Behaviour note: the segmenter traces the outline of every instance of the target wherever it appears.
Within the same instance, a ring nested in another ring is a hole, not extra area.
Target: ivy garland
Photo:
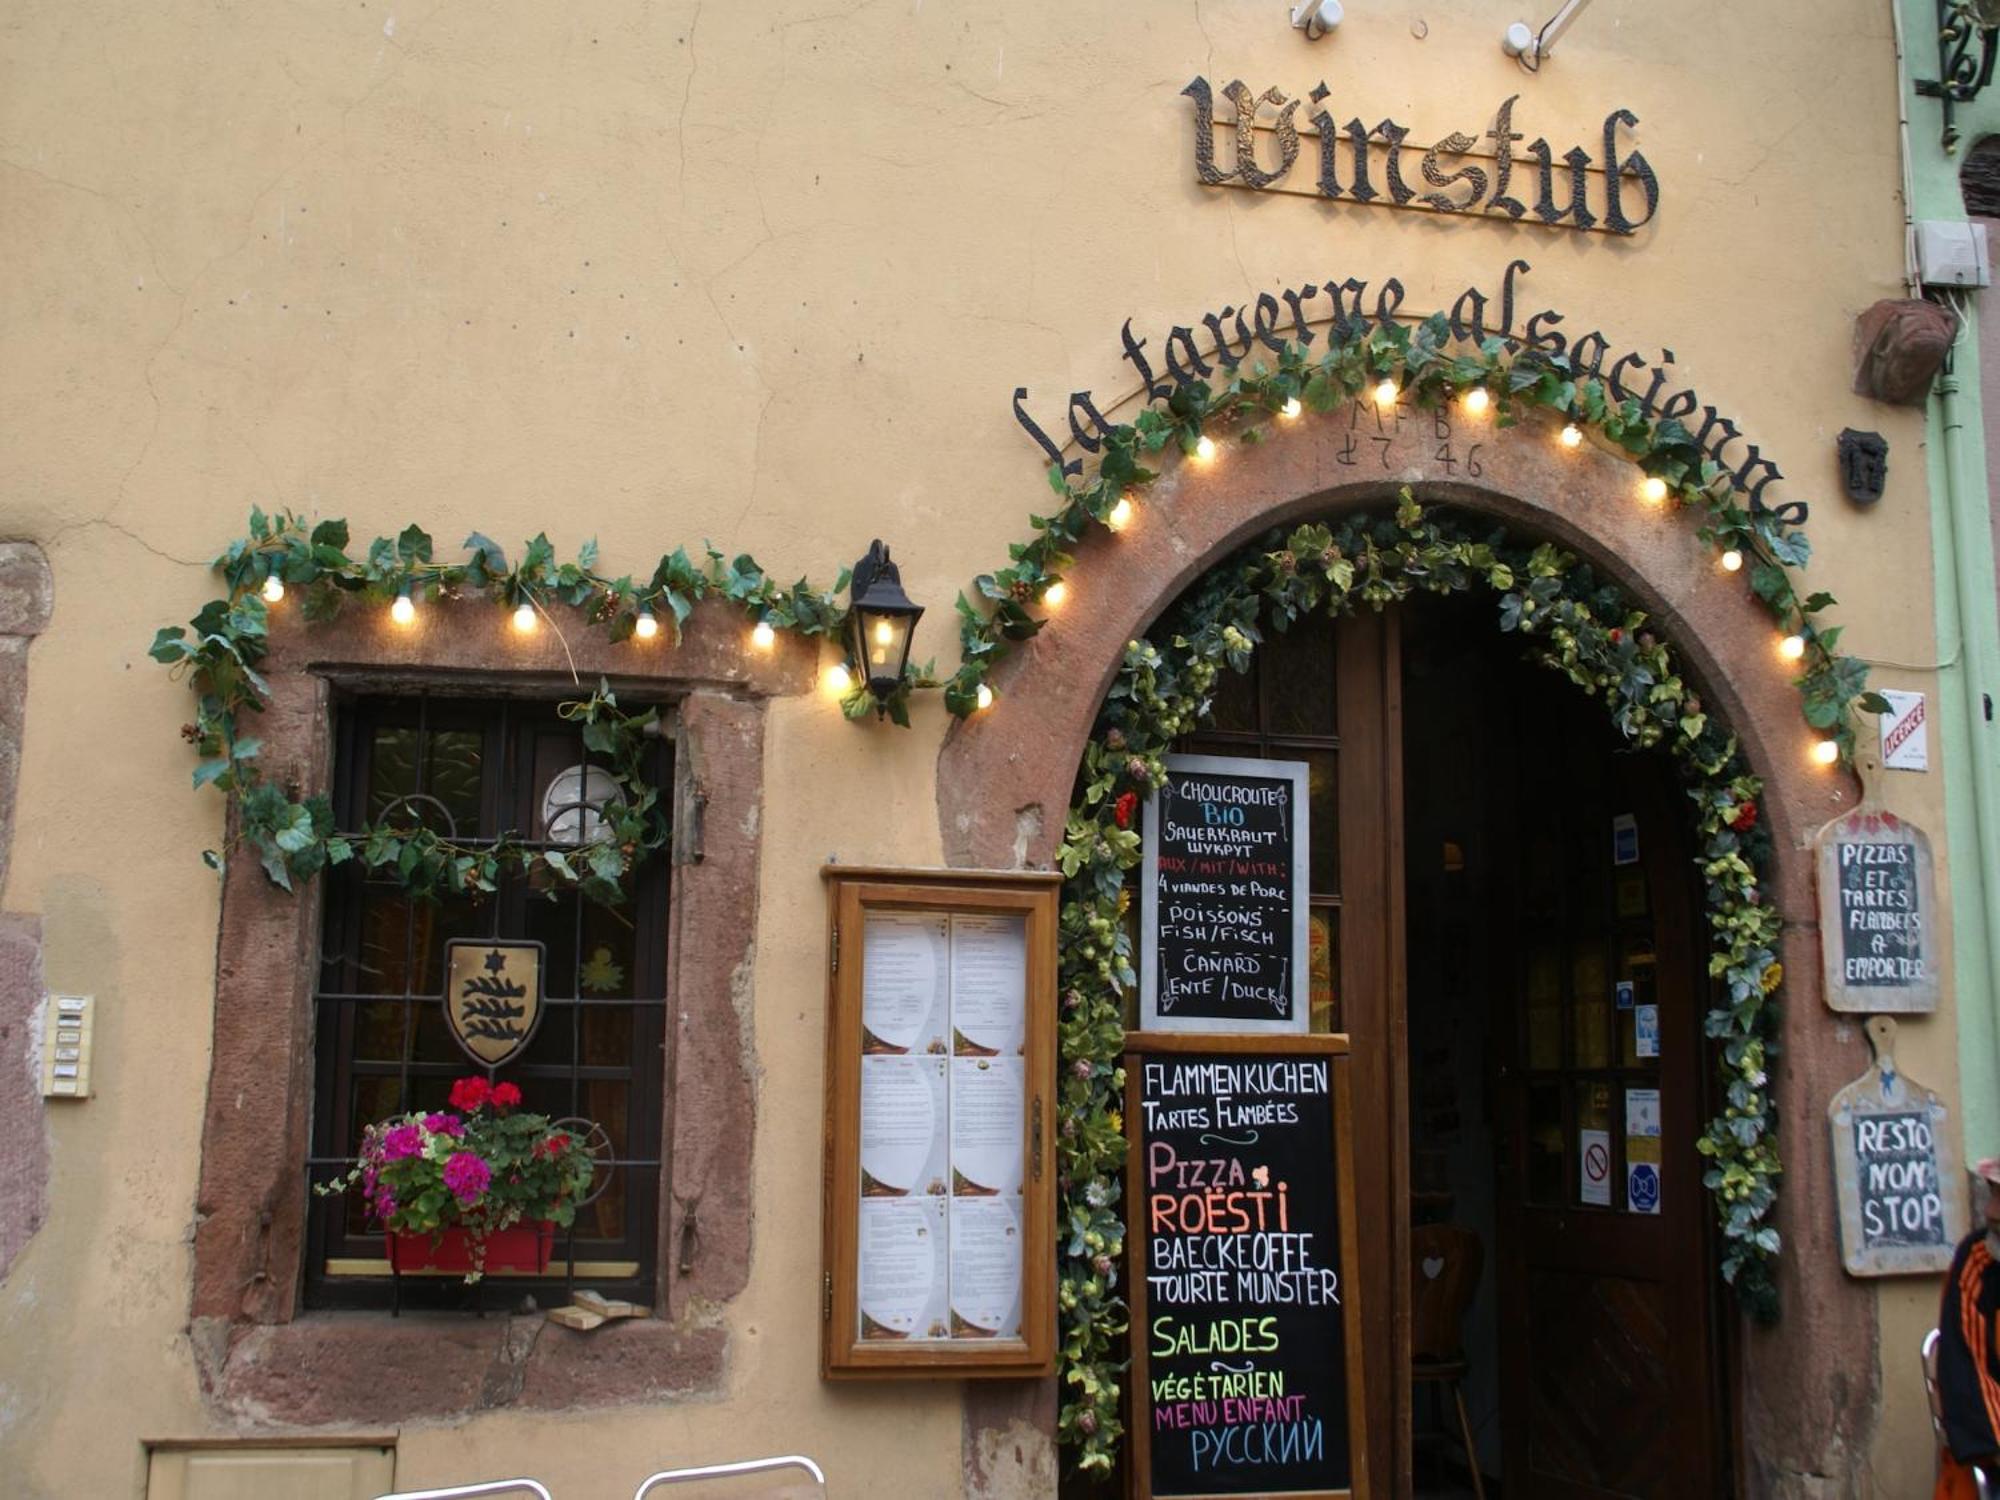
[[[1222,386],[1194,381],[1100,436],[1095,474],[1073,488],[1059,465],[1049,467],[1049,483],[1063,502],[1050,516],[1030,516],[1033,537],[1010,547],[1011,565],[975,579],[974,600],[958,597],[962,665],[944,685],[947,709],[961,718],[975,711],[995,665],[1048,622],[1032,608],[1073,563],[1072,549],[1093,525],[1110,525],[1121,502],[1131,504],[1156,477],[1140,460],[1173,445],[1193,457],[1237,427],[1235,441],[1250,445],[1267,439],[1276,420],[1308,411],[1330,413],[1388,381],[1397,396],[1428,410],[1476,388],[1488,393],[1497,426],[1512,426],[1528,411],[1544,407],[1596,431],[1666,488],[1661,502],[1698,510],[1700,540],[1743,557],[1746,582],[1783,632],[1802,639],[1798,684],[1806,721],[1836,744],[1842,764],[1852,762],[1851,704],[1887,712],[1886,702],[1865,691],[1866,664],[1837,650],[1841,626],[1820,626],[1814,618],[1837,601],[1828,592],[1798,593],[1788,570],[1806,565],[1811,553],[1804,531],[1749,503],[1728,471],[1704,452],[1684,424],[1673,417],[1651,420],[1636,398],[1616,399],[1603,379],[1577,370],[1568,355],[1487,338],[1475,348],[1454,342],[1447,318],[1439,312],[1416,326],[1355,321],[1334,325],[1317,357],[1297,342],[1280,345],[1273,365],[1231,362]]]
[[[279,786],[262,775],[260,738],[248,732],[270,689],[258,670],[268,650],[269,595],[298,596],[305,620],[328,621],[350,603],[480,597],[547,616],[550,603],[571,605],[615,642],[631,638],[646,618],[675,633],[700,599],[726,598],[763,623],[811,637],[838,633],[847,615],[837,596],[848,584],[844,569],[831,590],[778,585],[747,553],[729,561],[711,548],[699,566],[681,548],[662,558],[647,581],[598,573],[595,542],[586,543],[574,561],[559,563],[546,535],[535,536],[512,567],[500,545],[477,531],[466,539],[466,562],[438,563],[431,536],[413,523],[393,539],[376,538],[360,560],[349,555],[349,527],[337,518],[311,526],[290,511],[271,517],[253,509],[248,533],[213,563],[227,585],[226,597],[205,604],[188,625],[163,627],[149,654],[185,676],[196,699],[196,718],[181,731],[202,757],[193,774],[194,787],[212,785],[229,797],[237,816],[236,839],[253,849],[270,880],[288,890],[323,868],[355,858],[421,897],[494,890],[503,872],[532,870],[539,881],[574,887],[601,903],[620,902],[630,873],[667,845],[671,831],[658,792],[642,772],[644,740],[657,726],[656,712],[625,713],[604,682],[589,698],[561,705],[590,752],[602,756],[619,791],[599,812],[609,836],[575,850],[534,850],[511,834],[490,842],[462,843],[426,826],[407,802],[386,819],[346,836],[336,831],[328,796]],[[856,718],[876,705],[864,685],[843,700],[843,711]],[[907,724],[908,680],[889,709]],[[223,853],[209,849],[203,858],[219,870]]]
[[[1136,808],[1165,775],[1164,757],[1179,737],[1210,721],[1219,670],[1245,671],[1266,626],[1279,630],[1317,611],[1339,618],[1364,605],[1378,610],[1421,592],[1448,594],[1482,587],[1497,596],[1499,628],[1534,639],[1534,657],[1600,699],[1633,747],[1666,746],[1686,783],[1699,833],[1717,1000],[1706,1016],[1726,1105],[1698,1140],[1724,1243],[1721,1271],[1752,1315],[1767,1322],[1777,1315],[1773,1269],[1781,1239],[1770,1221],[1781,1169],[1767,1072],[1777,1049],[1780,916],[1759,887],[1772,847],[1757,817],[1762,784],[1749,770],[1732,735],[1708,716],[1648,619],[1618,590],[1559,548],[1471,537],[1457,521],[1423,511],[1405,488],[1394,517],[1365,516],[1278,533],[1210,573],[1147,640],[1130,642],[1085,751],[1062,846],[1059,1193],[1063,1257],[1059,1294],[1064,1395],[1058,1431],[1082,1471],[1110,1472],[1122,1432],[1119,1410],[1124,1362],[1115,1357],[1127,1310],[1118,1288],[1124,1240],[1119,1184],[1126,1150],[1122,1119],[1124,996],[1135,984],[1128,877],[1141,860]]]

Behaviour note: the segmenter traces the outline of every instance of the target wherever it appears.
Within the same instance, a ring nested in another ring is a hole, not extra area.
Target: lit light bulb
[[[844,664],[836,663],[826,671],[824,680],[829,691],[835,694],[845,696],[852,688],[852,678],[848,669]]]
[[[1302,413],[1302,405],[1299,399],[1295,396],[1287,399],[1281,409],[1280,415],[1286,419],[1294,419]]]
[[[1649,476],[1641,483],[1641,497],[1650,504],[1660,504],[1667,498],[1668,488],[1666,482],[1658,476]]]
[[[536,610],[531,603],[522,602],[512,614],[512,625],[516,631],[525,634],[534,632],[538,623]]]
[[[1135,506],[1129,497],[1121,496],[1107,515],[1107,525],[1114,531],[1121,531],[1129,525],[1134,515]]]
[[[634,624],[634,634],[639,638],[645,640],[655,639],[659,632],[659,622],[650,609],[642,609]]]
[[[776,633],[769,621],[760,620],[753,629],[751,638],[756,649],[768,651],[775,645]]]
[[[1491,403],[1490,393],[1483,387],[1475,386],[1465,394],[1464,403],[1467,411],[1475,415],[1485,414]]]
[[[1043,597],[1044,604],[1052,608],[1058,607],[1068,598],[1068,587],[1065,582],[1058,580],[1050,584],[1044,592]]]
[[[398,625],[407,626],[413,623],[417,612],[409,593],[398,594],[390,609],[391,618]]]
[[[1838,743],[1830,739],[1822,739],[1815,742],[1811,754],[1813,762],[1820,766],[1831,766],[1837,762],[1839,755]]]
[[[1582,431],[1575,423],[1568,423],[1561,429],[1560,440],[1563,446],[1573,449],[1581,445],[1584,436]]]
[[[262,597],[269,603],[276,603],[282,600],[285,594],[285,587],[282,579],[275,573],[271,573],[264,581],[262,588]]]
[[[1399,392],[1397,385],[1393,380],[1384,377],[1374,389],[1373,396],[1378,405],[1389,406],[1396,402]]]
[[[1778,647],[1781,656],[1788,661],[1796,661],[1802,659],[1806,651],[1806,641],[1801,634],[1789,634],[1781,639]]]
[[[874,628],[874,639],[877,644],[885,647],[893,643],[894,637],[893,627],[889,621],[885,619],[877,622]]]
[[[1197,439],[1194,452],[1197,459],[1204,463],[1211,461],[1215,456],[1217,450],[1214,441],[1205,434]]]
[[[990,687],[982,682],[977,689],[975,697],[978,710],[985,710],[991,707],[994,700],[994,693]]]
[[[1720,559],[1720,565],[1726,572],[1737,572],[1743,567],[1743,556],[1740,550],[1731,547],[1722,553]]]

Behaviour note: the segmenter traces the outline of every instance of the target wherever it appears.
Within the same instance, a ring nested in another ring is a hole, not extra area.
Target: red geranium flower
[[[1118,798],[1114,805],[1114,817],[1119,829],[1128,829],[1138,804],[1138,798],[1135,792],[1127,791]]]
[[[497,1109],[509,1109],[519,1105],[522,1101],[522,1092],[513,1082],[503,1082],[493,1086],[490,1095],[490,1102]]]
[[[1740,806],[1729,827],[1740,833],[1747,833],[1755,826],[1758,814],[1757,805],[1753,802],[1746,802]]]
[[[492,1091],[487,1079],[476,1076],[470,1076],[456,1081],[452,1086],[448,1100],[453,1108],[469,1113],[476,1112],[487,1103]]]

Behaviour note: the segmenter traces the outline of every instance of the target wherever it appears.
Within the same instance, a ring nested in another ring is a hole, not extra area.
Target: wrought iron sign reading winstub
[[[1233,119],[1217,121],[1215,93],[1206,77],[1197,76],[1181,92],[1194,102],[1196,176],[1204,185],[1298,192],[1282,186],[1302,151],[1302,138],[1316,138],[1317,171],[1312,191],[1322,198],[1448,215],[1495,217],[1564,229],[1630,235],[1653,219],[1659,203],[1659,183],[1643,153],[1620,153],[1619,131],[1636,127],[1639,118],[1628,109],[1613,110],[1603,121],[1601,160],[1578,145],[1559,155],[1545,138],[1538,137],[1516,152],[1525,135],[1512,127],[1517,94],[1502,101],[1491,128],[1478,137],[1454,130],[1423,151],[1417,165],[1423,191],[1405,179],[1404,146],[1410,129],[1387,117],[1371,127],[1359,115],[1341,125],[1326,103],[1331,92],[1323,81],[1304,97],[1291,97],[1274,86],[1255,94],[1239,79],[1220,90],[1233,110]],[[1225,169],[1216,160],[1215,129],[1218,123],[1233,132],[1234,165]],[[1268,168],[1259,159],[1259,132],[1273,137],[1277,160]],[[1627,182],[1643,196],[1643,210],[1635,217],[1627,214]],[[1303,132],[1294,116],[1308,102],[1313,105]],[[1267,105],[1272,112],[1266,123],[1258,120]]]
[[[2000,7],[1991,0],[1938,0],[1939,79],[1918,79],[1914,86],[1918,95],[1940,99],[1943,119],[1941,145],[1946,154],[1954,153],[1961,137],[1953,116],[1955,105],[1971,102],[1992,80],[2000,34],[1995,28],[2000,21]]]

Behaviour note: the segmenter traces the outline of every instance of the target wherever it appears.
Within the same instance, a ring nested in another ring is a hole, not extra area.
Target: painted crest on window
[[[541,1017],[543,945],[539,942],[455,940],[447,945],[448,964],[445,1009],[448,1026],[457,1042],[477,1064],[494,1069],[520,1055],[532,1038]]]

